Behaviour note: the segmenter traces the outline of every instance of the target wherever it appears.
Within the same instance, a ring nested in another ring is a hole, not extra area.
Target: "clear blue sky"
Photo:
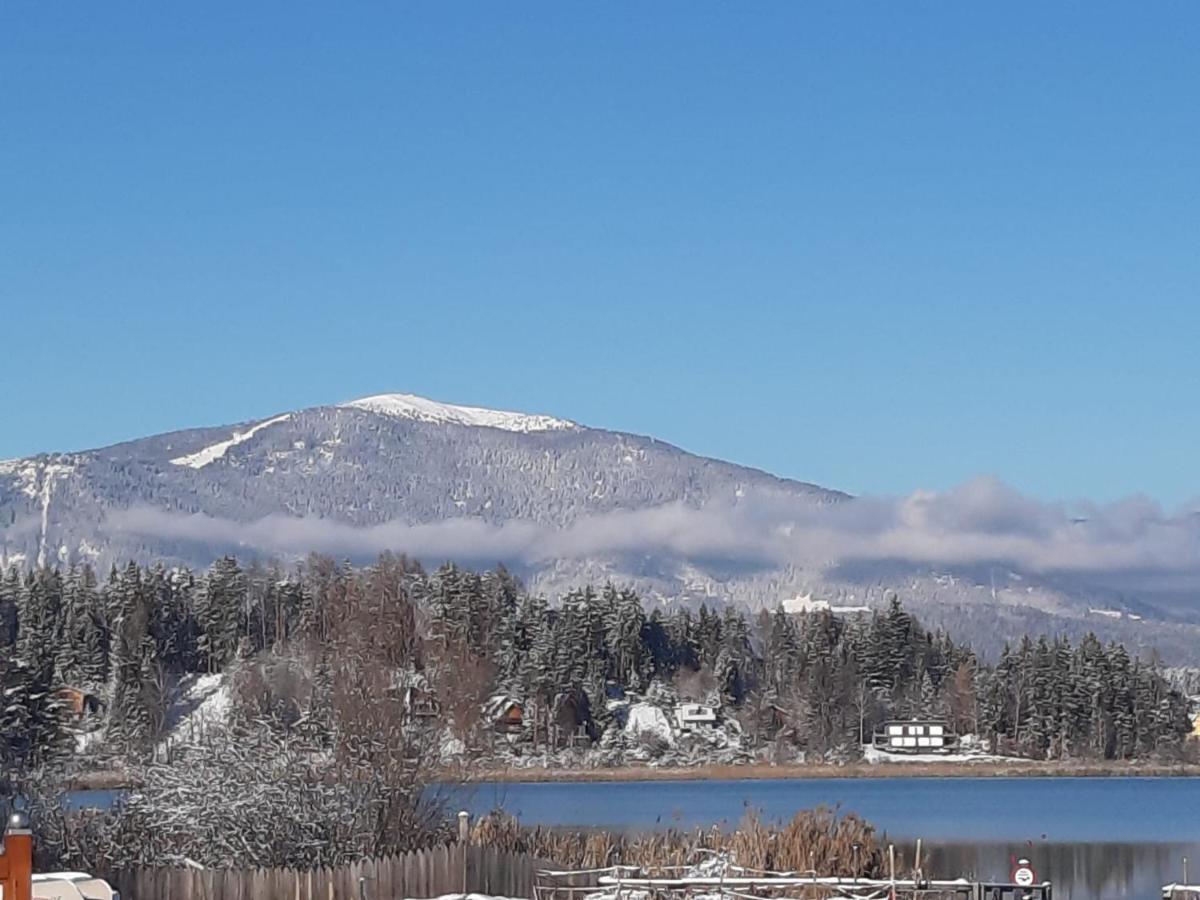
[[[1040,497],[1109,499],[1140,491],[1173,505],[1197,496],[1200,419],[1200,5],[829,3],[530,4],[56,3],[7,1],[0,19],[0,457],[88,447],[189,425],[226,423],[392,389],[458,402],[554,413],[596,425],[656,435],[690,449],[856,492],[902,493],[992,473]]]

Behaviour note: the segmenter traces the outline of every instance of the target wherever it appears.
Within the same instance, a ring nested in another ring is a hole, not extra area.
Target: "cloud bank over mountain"
[[[859,497],[687,452],[651,437],[595,429],[564,419],[451,405],[397,394],[280,413],[250,422],[158,435],[96,450],[0,461],[0,566],[91,564],[101,571],[130,560],[205,567],[220,553],[290,563],[315,552],[365,561],[384,551],[405,553],[433,566],[449,560],[485,567],[503,561],[547,597],[604,579],[631,585],[652,601],[810,609],[813,602],[849,607],[878,606],[896,592],[924,618],[980,643],[1040,630],[1078,634],[1094,629],[1137,646],[1169,647],[1177,660],[1200,658],[1200,519],[1194,507],[1172,512],[1139,497],[1108,505],[1042,502],[992,478],[979,478],[946,491],[920,491],[904,497]]]
[[[110,512],[101,527],[106,531],[221,546],[248,548],[262,554],[301,554],[312,551],[359,557],[389,550],[425,559],[468,559],[533,565],[553,560],[663,553],[692,560],[720,560],[769,566],[797,562],[826,566],[863,561],[895,561],[937,567],[994,564],[1032,573],[1115,574],[1127,580],[1200,579],[1200,515],[1190,511],[1169,514],[1153,501],[1137,498],[1109,505],[1046,503],[1027,496],[995,479],[982,477],[943,492],[923,491],[899,498],[858,498],[842,503],[815,505],[784,497],[758,497],[742,502],[715,502],[698,509],[678,501],[641,509],[586,514],[563,526],[521,519],[493,522],[470,516],[414,525],[396,520],[361,527],[325,518],[271,514],[246,522],[202,514],[179,514],[144,506]]]

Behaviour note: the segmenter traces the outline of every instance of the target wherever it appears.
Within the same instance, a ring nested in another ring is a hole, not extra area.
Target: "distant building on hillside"
[[[524,706],[520,701],[501,695],[497,695],[489,700],[485,705],[484,714],[491,723],[493,730],[502,734],[517,735],[521,733],[524,727]]]
[[[89,715],[100,712],[103,707],[103,703],[99,697],[85,690],[70,686],[64,686],[55,691],[54,698],[59,708],[66,717],[73,720],[79,720]]]
[[[441,714],[441,707],[435,695],[427,686],[415,685],[409,685],[405,690],[403,696],[404,712],[407,717],[414,720],[429,719],[435,719]]]
[[[402,670],[394,673],[386,690],[387,696],[400,701],[403,718],[407,721],[433,720],[440,715],[441,708],[436,696],[427,678],[423,673]]]
[[[715,708],[704,704],[685,702],[677,705],[675,709],[675,715],[678,728],[682,731],[690,731],[702,728],[714,727],[717,722],[717,712]]]
[[[935,719],[915,719],[907,721],[887,721],[874,732],[873,745],[876,749],[894,753],[950,753],[957,747],[958,739],[952,728],[943,720]]]

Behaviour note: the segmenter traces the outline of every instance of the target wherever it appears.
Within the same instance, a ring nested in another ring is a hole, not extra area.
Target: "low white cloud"
[[[1091,573],[1150,580],[1176,580],[1181,576],[1200,575],[1200,517],[1194,512],[1169,513],[1141,497],[1109,505],[1043,503],[990,478],[980,478],[944,492],[920,492],[901,498],[861,498],[822,506],[780,496],[751,496],[735,504],[712,504],[700,510],[676,503],[643,510],[594,514],[560,528],[519,520],[496,524],[466,517],[417,526],[395,521],[361,528],[323,518],[301,518],[273,515],[251,522],[238,522],[202,515],[179,515],[143,507],[110,513],[106,529],[221,547],[245,547],[266,554],[303,554],[311,551],[358,556],[390,550],[428,559],[498,560],[534,564],[551,560],[629,554],[666,554],[692,559],[717,559],[780,564],[794,562],[825,566],[857,561],[892,560],[937,567],[997,563],[1036,573]]]

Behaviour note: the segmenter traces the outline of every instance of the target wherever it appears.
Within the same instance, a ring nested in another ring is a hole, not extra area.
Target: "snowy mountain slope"
[[[169,460],[172,464],[197,468],[201,468],[223,457],[228,449],[250,439],[256,434],[263,429],[288,419],[290,414],[285,414],[254,425],[244,431],[236,431],[229,439],[212,444],[197,451]]]
[[[1084,582],[980,566],[933,567],[896,561],[848,564],[829,558],[820,548],[785,540],[788,520],[853,501],[838,491],[691,454],[653,438],[586,427],[562,418],[451,405],[404,394],[384,394],[336,405],[284,412],[249,422],[162,434],[99,449],[0,462],[0,565],[90,563],[100,569],[131,559],[206,565],[221,552],[290,560],[314,551],[365,561],[385,549],[417,556],[434,565],[450,558],[476,565],[510,564],[535,588],[551,596],[583,583],[610,579],[632,584],[653,602],[733,603],[754,608],[819,599],[834,607],[879,606],[893,590],[929,620],[994,642],[1030,627],[1076,633],[1089,629],[1142,646],[1160,646],[1176,661],[1200,661],[1200,618],[1182,601],[1172,607]]]
[[[254,540],[221,536],[221,525],[254,523],[275,515],[277,530],[292,528],[303,543],[303,528],[342,527],[332,546],[314,539],[312,549],[355,555],[352,529],[429,526],[457,519],[487,524],[531,523],[549,528],[566,528],[592,515],[651,509],[675,502],[697,510],[711,503],[736,504],[754,496],[806,503],[838,502],[847,495],[723,462],[698,457],[651,438],[583,427],[562,419],[441,404],[405,395],[380,395],[336,406],[315,407],[231,426],[185,430],[78,453],[52,454],[6,463],[0,471],[0,557],[67,563],[84,560],[104,565],[131,557],[207,563],[215,549],[254,552]],[[139,526],[149,510],[178,523],[208,523],[209,531]],[[449,544],[440,556],[455,555]]]
[[[344,407],[357,408],[393,417],[440,424],[453,424],[495,428],[508,431],[523,433],[577,428],[576,423],[544,415],[534,415],[441,403],[409,394],[385,394],[358,399],[340,405]]]

